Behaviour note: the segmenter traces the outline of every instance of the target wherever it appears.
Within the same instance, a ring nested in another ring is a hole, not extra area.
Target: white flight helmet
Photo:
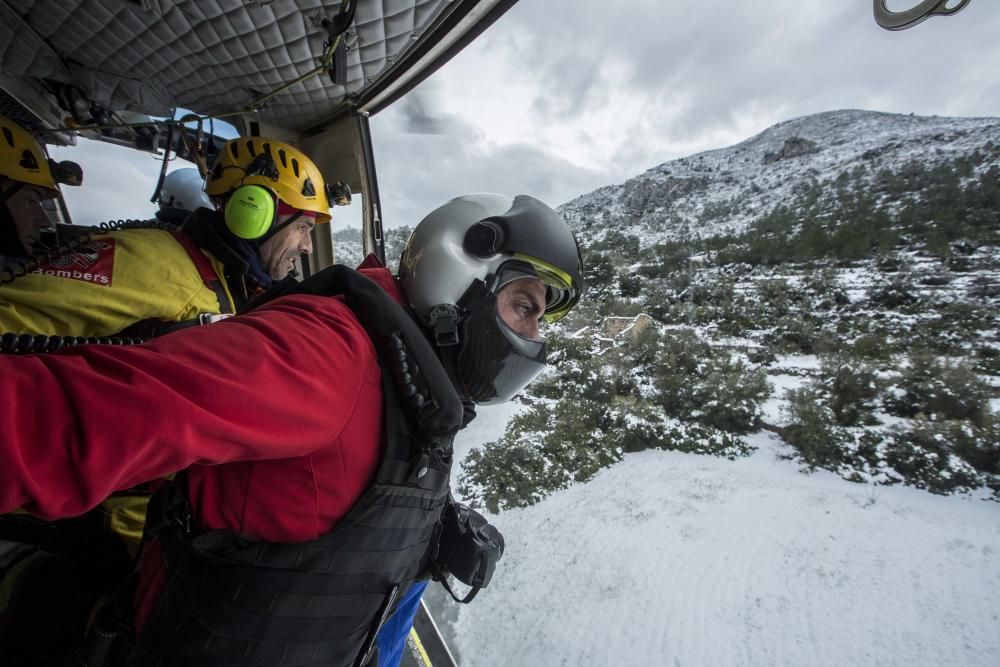
[[[165,177],[159,199],[160,208],[175,208],[192,212],[199,208],[215,209],[214,205],[204,190],[204,181],[197,168],[183,168],[172,171]]]
[[[558,321],[577,303],[583,290],[582,262],[578,244],[563,218],[544,203],[526,194],[513,198],[492,194],[471,194],[452,199],[426,216],[415,228],[401,256],[399,276],[410,305],[425,325],[433,329],[435,343],[451,366],[451,373],[461,394],[477,403],[494,403],[509,400],[541,371],[545,364],[545,342],[522,337],[503,321],[496,308],[496,295],[503,286],[515,279],[528,276],[540,278],[546,286],[545,320]]]

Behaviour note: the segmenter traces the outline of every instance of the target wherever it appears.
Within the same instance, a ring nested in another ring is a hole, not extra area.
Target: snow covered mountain
[[[737,145],[665,163],[618,185],[603,187],[559,207],[578,232],[588,270],[588,296],[569,318],[557,369],[533,384],[524,403],[488,409],[456,441],[458,496],[489,508],[509,547],[491,585],[469,606],[454,605],[435,587],[427,594],[463,665],[1000,665],[1000,521],[1000,339],[996,324],[1000,289],[1000,119],[931,118],[847,110],[789,120]],[[606,325],[643,318],[657,336],[616,337]],[[760,417],[741,426],[713,411],[736,406]],[[967,417],[938,403],[975,404]],[[714,442],[738,444],[706,456]]]
[[[834,184],[840,176],[862,168],[870,181],[875,182],[883,170],[898,172],[914,159],[924,165],[975,156],[978,170],[1000,163],[1000,118],[968,118],[926,117],[855,110],[826,112],[782,122],[739,144],[666,162],[620,184],[602,187],[562,205],[559,209],[580,232],[585,246],[612,230],[639,235],[645,247],[659,241],[742,233],[758,217],[815,189]]]

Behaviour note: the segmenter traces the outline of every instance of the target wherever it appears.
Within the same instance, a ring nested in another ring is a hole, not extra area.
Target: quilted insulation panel
[[[14,77],[28,76],[76,84],[91,99],[112,110],[130,110],[152,115],[169,115],[174,106],[212,115],[241,110],[254,100],[307,73],[319,64],[327,36],[319,21],[335,16],[341,3],[310,0],[134,0],[4,0],[0,2],[0,72]],[[452,0],[359,0],[354,22],[346,34],[346,82],[335,85],[326,74],[302,82],[268,102],[260,112],[261,119],[289,129],[303,129],[330,115],[339,104],[377,79],[446,11]]]

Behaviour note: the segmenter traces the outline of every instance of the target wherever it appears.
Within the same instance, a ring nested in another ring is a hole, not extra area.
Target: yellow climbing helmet
[[[40,186],[52,190],[55,196],[59,192],[47,157],[38,141],[28,132],[5,116],[0,116],[0,175],[19,182]]]
[[[257,185],[269,190],[277,199],[293,208],[316,213],[316,223],[327,223],[331,217],[329,210],[331,203],[325,182],[317,166],[303,152],[287,143],[267,138],[254,136],[237,138],[226,142],[207,180],[205,191],[209,196],[216,197],[230,193],[244,186]]]

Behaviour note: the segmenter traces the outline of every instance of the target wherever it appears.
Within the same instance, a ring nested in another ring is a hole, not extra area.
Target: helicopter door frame
[[[362,178],[364,201],[362,240],[363,255],[374,254],[384,265],[386,260],[381,202],[375,163],[369,118],[369,114],[365,112],[356,113],[357,124],[361,146],[362,161],[360,165]]]

